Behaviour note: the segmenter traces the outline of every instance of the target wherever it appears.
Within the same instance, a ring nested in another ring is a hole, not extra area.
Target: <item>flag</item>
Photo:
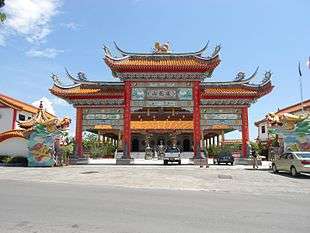
[[[299,75],[301,78],[302,75],[300,66],[300,62],[299,61],[298,66]]]
[[[307,62],[307,66],[310,70],[310,55]]]

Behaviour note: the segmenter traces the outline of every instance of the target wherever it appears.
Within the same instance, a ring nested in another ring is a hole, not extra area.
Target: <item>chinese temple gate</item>
[[[270,80],[271,72],[266,72],[260,84],[251,84],[251,80],[258,74],[258,68],[248,77],[241,71],[232,81],[224,82],[210,82],[205,80],[210,78],[214,70],[220,63],[219,51],[221,47],[217,46],[210,55],[204,56],[207,46],[197,52],[181,53],[174,53],[170,50],[169,45],[156,43],[153,53],[135,53],[122,50],[115,44],[119,57],[113,56],[108,48],[104,48],[105,55],[104,60],[110,69],[117,82],[91,81],[86,78],[84,73],[79,73],[75,78],[67,70],[67,75],[73,84],[67,85],[63,84],[56,75],[53,75],[54,84],[50,91],[55,95],[67,101],[76,108],[76,131],[77,155],[83,157],[82,136],[83,131],[95,132],[101,135],[108,135],[116,140],[118,144],[118,151],[122,151],[124,160],[132,157],[133,152],[145,151],[146,144],[153,146],[158,145],[160,140],[167,145],[175,143],[185,151],[191,152],[193,158],[200,158],[203,147],[215,141],[219,142],[219,137],[223,138],[225,133],[235,130],[242,131],[242,155],[246,156],[246,145],[249,140],[248,117],[248,109],[253,102],[270,92],[273,87]]]

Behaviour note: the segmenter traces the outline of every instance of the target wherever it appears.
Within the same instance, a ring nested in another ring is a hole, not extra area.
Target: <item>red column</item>
[[[82,129],[83,121],[83,109],[80,107],[76,107],[76,129],[75,133],[76,149],[76,154],[78,157],[82,157],[83,155],[83,141],[82,137],[83,127]]]
[[[201,158],[201,153],[200,142],[201,138],[200,115],[200,100],[201,96],[200,89],[200,81],[194,81],[193,92],[194,103],[193,116],[193,123],[194,127],[193,129],[194,149],[194,159],[198,159]]]
[[[124,88],[124,119],[123,146],[124,150],[123,151],[124,154],[123,155],[124,158],[128,159],[130,158],[131,142],[131,130],[130,126],[131,116],[131,89],[132,89],[130,81],[125,81],[124,84],[125,84]]]
[[[243,158],[246,158],[247,154],[247,145],[249,142],[249,136],[248,119],[248,108],[247,106],[242,108],[242,154]]]
[[[12,124],[12,130],[16,129],[15,128],[17,115],[17,110],[15,109],[13,109],[13,113]]]

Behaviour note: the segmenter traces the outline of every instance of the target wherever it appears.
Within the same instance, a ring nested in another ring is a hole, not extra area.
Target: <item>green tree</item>
[[[250,142],[252,149],[254,149],[255,150],[257,154],[261,155],[262,154],[263,146],[261,144],[254,141],[252,141]]]
[[[5,21],[6,17],[6,15],[2,12],[0,10],[0,22],[1,22]],[[5,1],[4,0],[0,0],[0,8],[1,8],[5,5]]]

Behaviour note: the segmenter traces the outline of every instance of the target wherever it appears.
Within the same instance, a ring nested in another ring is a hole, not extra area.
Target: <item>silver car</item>
[[[275,174],[279,171],[289,172],[292,176],[296,176],[300,174],[301,173],[310,173],[310,152],[289,152],[282,154],[280,157],[275,159],[272,164],[272,169]]]

